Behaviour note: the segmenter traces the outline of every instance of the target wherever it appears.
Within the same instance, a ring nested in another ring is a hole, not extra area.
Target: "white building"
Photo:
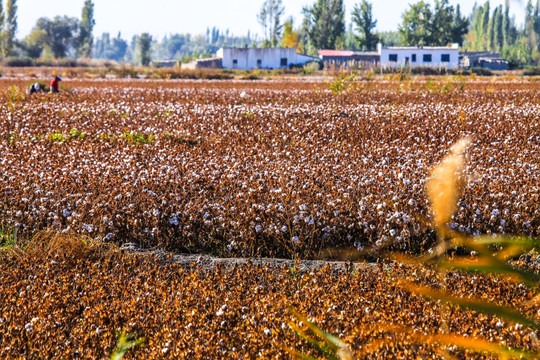
[[[226,69],[272,69],[289,68],[296,65],[301,66],[311,61],[317,61],[320,59],[306,55],[297,53],[296,48],[222,48],[216,53],[217,57],[222,59],[222,66]]]
[[[379,43],[377,47],[380,58],[380,63],[382,68],[394,68],[410,66],[411,67],[430,67],[456,69],[459,67],[459,44],[453,44],[449,47],[430,47],[426,46],[416,47],[384,47]]]

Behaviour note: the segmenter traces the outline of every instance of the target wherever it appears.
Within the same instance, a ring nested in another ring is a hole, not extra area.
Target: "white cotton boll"
[[[256,225],[255,228],[255,230],[257,233],[261,231],[262,230],[262,226],[260,225]]]
[[[158,209],[154,209],[152,213],[154,217],[155,215],[155,217],[159,216],[160,212],[160,210]]]
[[[299,240],[298,236],[294,236],[292,239],[292,241],[295,245],[296,244],[300,241]]]

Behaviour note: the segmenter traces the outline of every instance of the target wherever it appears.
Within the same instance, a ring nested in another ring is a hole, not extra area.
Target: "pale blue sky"
[[[166,34],[175,33],[183,33],[202,34],[206,32],[206,28],[214,26],[224,30],[228,28],[234,35],[245,35],[250,29],[252,34],[262,32],[256,17],[264,0],[117,0],[94,0],[96,24],[94,34],[99,35],[103,32],[109,32],[115,36],[120,30],[124,38],[130,39],[132,35],[147,32],[160,39]],[[30,32],[36,21],[40,16],[53,17],[57,15],[66,15],[80,17],[83,0],[18,0],[18,13],[19,25],[17,37],[22,38]],[[372,0],[374,16],[378,19],[377,30],[396,30],[402,14],[409,4],[418,1],[388,0]],[[296,20],[296,24],[300,23],[302,18],[301,11],[303,6],[313,4],[316,0],[283,0],[287,17],[292,15]],[[512,1],[512,11],[518,23],[523,22],[523,1]],[[471,11],[474,1],[460,0],[449,0],[453,4],[459,4],[466,15]],[[355,3],[361,0],[345,0],[347,19]],[[491,0],[491,5],[495,6],[504,3],[504,0]],[[484,0],[478,2],[484,4]]]

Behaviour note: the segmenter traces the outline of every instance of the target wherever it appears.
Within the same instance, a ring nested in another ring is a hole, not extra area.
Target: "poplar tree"
[[[4,27],[5,15],[3,7],[2,1],[0,0],[0,46],[2,51],[2,55],[5,56],[5,42],[6,34],[4,30],[3,32]]]
[[[379,40],[378,36],[374,32],[377,22],[373,17],[372,8],[372,4],[366,0],[362,0],[361,4],[355,4],[352,13],[352,22],[356,25],[356,29],[359,34],[355,39],[359,47],[364,50],[374,50],[376,47]]]
[[[5,20],[4,29],[2,32],[2,53],[4,57],[11,56],[13,52],[13,45],[17,28],[17,9],[16,0],[7,0],[6,4],[5,15]]]
[[[94,15],[94,3],[90,0],[85,0],[82,11],[80,26],[79,30],[80,32],[76,44],[78,56],[89,58],[91,54],[93,43],[93,29],[95,24]]]
[[[304,8],[304,21],[303,28],[308,40],[311,52],[312,53],[319,49],[336,49],[341,44],[343,44],[345,30],[344,7],[343,0],[317,0],[313,6]]]
[[[500,52],[503,47],[504,43],[503,38],[503,11],[502,4],[496,8],[494,13],[493,28],[493,38],[492,42],[494,46],[492,50]]]
[[[148,33],[142,33],[137,39],[136,43],[138,56],[140,63],[144,66],[149,66],[151,59],[151,50],[150,52],[152,41],[152,36]]]
[[[266,0],[263,4],[260,12],[257,17],[258,21],[264,29],[265,36],[264,47],[274,47],[278,46],[284,25],[281,23],[281,19],[284,13],[284,8],[282,4],[282,0]]]

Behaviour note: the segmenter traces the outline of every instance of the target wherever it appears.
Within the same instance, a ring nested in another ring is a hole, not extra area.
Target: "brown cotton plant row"
[[[540,234],[538,199],[539,97],[535,82],[468,81],[462,91],[436,92],[424,89],[427,80],[418,79],[400,91],[400,81],[366,81],[341,94],[333,94],[325,83],[294,81],[269,82],[213,81],[65,80],[66,91],[56,96],[30,96],[18,102],[15,108],[1,107],[0,179],[2,226],[26,238],[44,229],[73,232],[112,243],[134,242],[145,248],[159,247],[176,252],[207,253],[224,256],[322,257],[330,248],[363,249],[390,243],[402,251],[420,253],[436,243],[424,184],[432,165],[441,159],[447,146],[467,135],[474,139],[469,162],[471,181],[466,185],[449,227],[467,234]],[[0,85],[7,90],[14,81],[1,80]]]
[[[458,141],[447,156],[434,167],[426,184],[434,217],[432,222],[439,236],[437,249],[419,257],[410,257],[393,254],[392,258],[400,262],[400,266],[409,266],[416,271],[433,271],[430,285],[409,278],[403,274],[398,275],[397,286],[413,295],[436,301],[441,305],[437,316],[438,328],[433,331],[423,330],[419,332],[414,326],[397,324],[391,320],[377,326],[380,330],[404,337],[423,346],[436,345],[434,352],[442,358],[462,358],[465,354],[480,358],[491,357],[503,359],[517,358],[524,359],[537,359],[540,355],[540,343],[537,336],[540,331],[539,291],[540,275],[531,268],[525,269],[510,265],[508,261],[521,255],[540,245],[539,239],[521,236],[507,237],[480,236],[472,237],[447,228],[456,209],[454,204],[459,200],[464,183],[465,152],[471,140],[465,138]],[[373,339],[360,349],[353,351],[349,344],[340,338],[325,332],[317,325],[295,310],[291,310],[297,321],[304,324],[303,328],[292,321],[291,326],[298,336],[306,341],[326,359],[340,360],[370,357],[389,345],[388,339]],[[494,318],[499,326],[512,326],[516,329],[524,329],[529,344],[516,347],[482,332],[474,335],[464,334],[451,324],[457,308],[467,309]],[[488,298],[489,289],[477,293],[465,294],[457,292],[450,279],[468,275],[473,277],[473,284],[481,273],[495,281],[504,279],[530,292],[530,300],[514,305],[501,303]],[[301,359],[315,359],[304,352],[283,347],[294,357]],[[463,251],[473,251],[466,256],[447,253],[459,248]],[[412,352],[414,358],[419,354]],[[391,342],[390,347],[397,346]]]
[[[496,358],[475,348],[468,350],[460,345],[449,348],[443,341],[448,334],[439,334],[442,303],[409,291],[399,284],[399,279],[425,287],[440,284],[441,274],[433,269],[394,263],[367,271],[347,271],[330,268],[303,271],[296,267],[240,266],[207,268],[201,262],[181,267],[169,258],[124,253],[116,249],[88,243],[87,239],[64,235],[59,237],[47,233],[36,236],[48,251],[38,252],[24,248],[0,253],[0,357],[8,359],[25,358],[56,358],[91,359],[125,355],[125,359],[200,359],[217,358],[240,359],[257,357],[267,359],[290,358],[287,349],[295,349],[310,356],[321,354],[294,331],[299,329],[309,336],[311,323],[341,339],[336,349],[340,356],[358,355],[362,358],[377,359],[443,358],[442,352],[449,350],[451,356],[462,359]],[[453,305],[447,324],[453,336],[469,339],[479,345],[484,344],[480,339],[529,352],[535,349],[530,329],[498,317]],[[530,304],[535,294],[516,283],[477,274],[449,271],[446,275],[447,290],[459,297],[479,296],[500,306],[519,307],[525,315],[534,317],[538,308]],[[300,324],[288,310],[290,306],[306,316]]]

